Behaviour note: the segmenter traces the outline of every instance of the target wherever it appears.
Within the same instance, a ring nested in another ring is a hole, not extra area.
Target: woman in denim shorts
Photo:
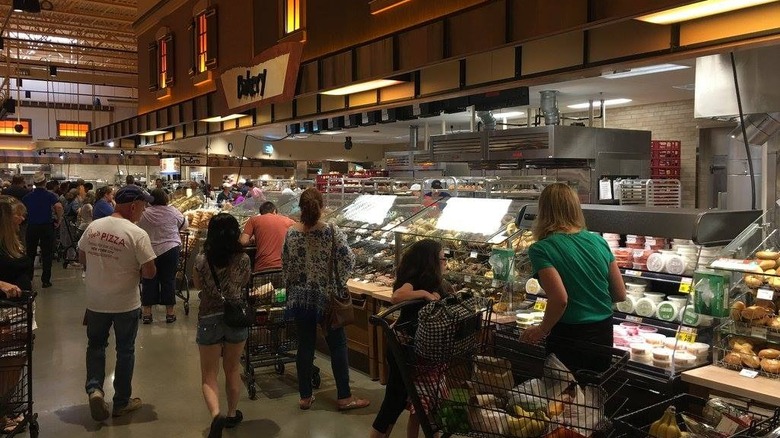
[[[203,396],[212,417],[209,438],[220,438],[224,427],[232,428],[238,425],[243,418],[242,413],[236,408],[242,384],[240,372],[240,359],[248,333],[248,329],[230,327],[225,324],[223,316],[224,300],[233,301],[244,300],[243,288],[248,283],[251,273],[251,265],[248,255],[244,253],[239,241],[240,232],[237,220],[229,214],[223,213],[213,217],[210,221],[203,253],[199,254],[196,260],[193,279],[195,286],[201,290],[199,294],[200,302],[198,327],[196,341],[199,347],[201,366]],[[226,388],[228,404],[227,416],[221,415],[219,404],[218,375],[221,356],[226,379]],[[211,267],[214,268],[222,294],[217,289]]]

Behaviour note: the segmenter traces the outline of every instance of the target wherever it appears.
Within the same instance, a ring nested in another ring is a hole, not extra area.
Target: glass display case
[[[485,188],[488,197],[495,198],[504,198],[530,200],[537,200],[546,186],[559,181],[554,177],[550,177],[542,175],[524,176],[505,177],[490,179],[485,182]],[[574,186],[575,191],[578,189]]]

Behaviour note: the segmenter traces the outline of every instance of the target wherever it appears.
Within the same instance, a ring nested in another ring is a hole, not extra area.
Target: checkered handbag
[[[418,314],[418,325],[415,335],[414,350],[417,357],[430,362],[437,363],[449,362],[452,358],[472,354],[476,351],[479,332],[482,320],[482,312],[478,309],[476,300],[472,295],[462,294],[450,296],[438,301],[432,301],[421,308]]]

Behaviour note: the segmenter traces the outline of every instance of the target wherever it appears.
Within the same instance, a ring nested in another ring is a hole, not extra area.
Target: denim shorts
[[[225,324],[222,314],[216,314],[207,316],[199,320],[197,329],[196,342],[199,345],[214,345],[224,343],[238,344],[247,340],[248,336],[248,328],[242,328],[230,327]]]

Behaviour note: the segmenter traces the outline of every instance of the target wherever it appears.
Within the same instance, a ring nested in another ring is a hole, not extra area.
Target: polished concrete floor
[[[40,290],[36,303],[38,327],[33,357],[34,395],[34,409],[39,415],[40,437],[206,437],[210,418],[201,394],[198,351],[195,342],[197,311],[197,297],[193,295],[193,308],[189,316],[185,317],[182,306],[177,306],[178,320],[175,324],[165,324],[163,308],[155,309],[155,322],[150,325],[140,325],[136,346],[136,360],[132,394],[143,399],[144,405],[142,409],[126,417],[99,423],[91,419],[84,389],[86,336],[82,323],[85,287],[79,270],[54,267],[52,288]],[[317,363],[322,370],[322,387],[315,392],[317,400],[310,411],[299,411],[294,364],[288,364],[282,377],[267,368],[260,369],[258,399],[252,401],[244,390],[239,405],[245,416],[244,422],[235,429],[225,431],[224,437],[367,437],[385,388],[354,369],[351,373],[353,392],[372,401],[370,408],[342,413],[335,409],[335,386],[327,357],[318,356]],[[113,370],[113,335],[109,342],[109,357],[108,372]],[[109,377],[106,383],[106,399],[110,400],[113,394]],[[407,414],[399,422],[397,435],[404,432]],[[35,284],[39,286],[40,270],[36,270]],[[224,411],[225,401],[223,392],[222,405]]]

